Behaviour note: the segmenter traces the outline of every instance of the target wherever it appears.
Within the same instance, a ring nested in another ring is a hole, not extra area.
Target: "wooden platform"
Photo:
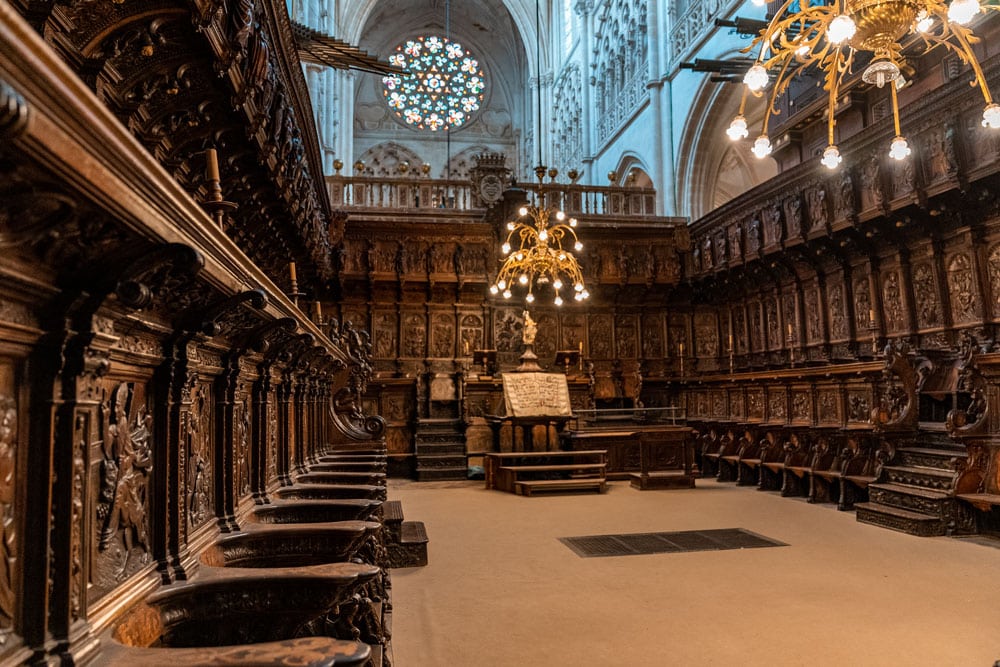
[[[573,452],[557,451],[487,453],[484,460],[486,488],[500,490],[528,496],[535,492],[548,491],[596,490],[603,493],[606,489],[607,452],[603,450],[589,450]]]

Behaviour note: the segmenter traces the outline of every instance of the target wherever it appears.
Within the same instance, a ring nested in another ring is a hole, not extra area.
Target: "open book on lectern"
[[[507,416],[518,417],[572,416],[568,385],[566,375],[561,373],[513,372],[502,374],[504,399]]]

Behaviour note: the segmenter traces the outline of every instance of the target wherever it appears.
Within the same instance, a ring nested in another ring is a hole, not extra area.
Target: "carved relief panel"
[[[695,316],[695,354],[700,357],[714,357],[719,355],[719,344],[717,327],[715,314],[710,312],[698,312]]]
[[[868,389],[852,389],[847,390],[847,416],[848,422],[859,423],[869,423],[872,406],[871,391]]]
[[[617,315],[615,318],[615,338],[617,346],[617,358],[622,359],[633,359],[637,357],[637,345],[636,316],[632,315]]]
[[[572,350],[581,349],[580,346],[584,341],[586,336],[586,317],[579,314],[563,314],[561,322],[561,332],[562,336],[561,349],[568,350]]]
[[[266,418],[267,424],[267,438],[266,442],[267,452],[267,459],[266,480],[268,484],[277,478],[278,450],[278,422],[277,399],[277,392],[273,390],[267,396]]]
[[[233,430],[234,442],[233,442],[237,499],[244,497],[250,493],[250,470],[252,465],[250,441],[252,430],[252,413],[248,385],[241,377],[236,394],[236,399],[233,409]]]
[[[476,314],[467,314],[461,316],[460,327],[461,325],[461,335],[460,335],[463,354],[467,356],[471,355],[475,350],[484,349],[484,329],[482,317]]]
[[[14,369],[5,359],[0,364],[0,652],[7,645],[17,623],[19,579],[21,575],[20,561],[22,548],[20,518],[24,511],[22,498],[19,493],[17,457],[22,436],[19,429],[19,418]]]
[[[869,328],[872,324],[872,314],[873,310],[869,282],[867,278],[859,278],[854,281],[853,288],[854,303],[856,304],[855,315],[856,332],[859,337],[864,337]]]
[[[830,317],[830,328],[831,340],[843,340],[847,339],[849,334],[847,302],[844,291],[844,283],[840,280],[828,282],[828,305]]]
[[[749,303],[748,312],[748,317],[750,325],[750,331],[751,351],[758,352],[764,350],[763,315],[760,302],[754,301]]]
[[[923,158],[920,162],[923,167],[925,182],[929,185],[939,181],[946,181],[952,178],[957,174],[958,166],[955,144],[955,125],[949,122],[944,125],[935,125],[919,139],[923,149]]]
[[[787,418],[787,397],[785,389],[772,387],[767,390],[767,420],[770,422],[784,422]]]
[[[971,259],[966,253],[956,253],[949,258],[947,265],[947,278],[953,319],[956,324],[960,324],[977,321],[976,306],[978,302],[978,292]]]
[[[818,287],[814,284],[805,289],[804,298],[804,304],[806,327],[807,340],[811,343],[820,342],[823,337],[821,320],[822,316]]]
[[[782,341],[778,311],[778,302],[776,297],[770,297],[764,302],[767,340],[767,349],[773,350],[782,348]]]
[[[882,280],[882,296],[884,320],[884,325],[887,332],[898,332],[904,330],[906,326],[904,312],[904,305],[899,272],[896,268],[885,271]]]
[[[427,331],[425,314],[412,312],[403,314],[402,318],[402,345],[401,356],[406,357],[425,357],[426,341],[426,337]]]
[[[732,325],[734,341],[734,353],[740,355],[745,354],[748,350],[748,343],[746,325],[746,313],[742,304],[738,303],[734,305],[732,312]]]
[[[834,389],[820,389],[817,393],[817,419],[820,424],[841,424],[840,403],[839,392]]]
[[[385,311],[376,311],[374,317],[374,355],[376,358],[389,359],[395,359],[397,355],[397,318],[396,313]]]
[[[396,274],[396,262],[398,247],[396,241],[378,241],[369,246],[367,253],[368,261],[368,265],[373,273],[378,274]]]
[[[537,324],[538,329],[535,340],[534,350],[541,358],[547,362],[554,359],[557,346],[558,321],[556,315],[549,313],[538,315]]]
[[[212,385],[208,382],[198,382],[192,390],[190,411],[186,414],[185,432],[188,466],[185,508],[189,527],[192,532],[213,517],[214,497],[214,441]]]
[[[501,364],[514,362],[523,350],[521,335],[523,324],[521,311],[511,308],[498,308],[494,313],[494,344],[498,354],[498,360]]]
[[[747,389],[746,398],[746,406],[747,418],[754,421],[762,421],[764,418],[764,392],[763,388],[752,387]]]
[[[966,136],[966,146],[971,148],[969,157],[972,164],[970,166],[973,170],[987,167],[993,164],[1000,156],[1000,137],[996,132],[982,126],[981,112],[969,113],[964,119],[964,125]]]
[[[742,419],[744,416],[744,398],[743,391],[738,389],[729,392],[729,407],[731,415],[735,419]]]
[[[641,335],[642,347],[642,357],[648,359],[662,358],[664,355],[664,344],[663,321],[662,315],[658,313],[656,314],[649,314],[642,316],[641,321],[642,337]]]
[[[725,418],[728,414],[726,402],[726,391],[721,390],[711,392],[712,416],[718,418]]]
[[[799,423],[812,423],[812,397],[811,392],[807,389],[796,389],[791,390],[791,421]]]
[[[431,319],[431,334],[432,340],[430,357],[451,358],[456,356],[454,346],[454,316],[449,313],[434,313]]]
[[[613,357],[612,348],[612,328],[613,321],[611,315],[603,314],[591,314],[589,318],[589,331],[588,338],[590,342],[590,356],[597,359],[609,359]]]
[[[939,296],[939,292],[932,264],[924,261],[913,268],[913,290],[918,328],[923,329],[942,326],[942,322]]]
[[[996,244],[990,249],[987,260],[987,270],[991,294],[991,313],[994,318],[1000,317],[1000,244]]]
[[[367,271],[366,259],[367,253],[366,241],[359,239],[345,239],[343,245],[344,249],[342,266],[345,273],[352,274],[359,274]]]
[[[97,489],[91,525],[94,532],[90,542],[93,548],[88,597],[94,600],[113,590],[117,585],[150,563],[151,554],[149,501],[152,487],[153,464],[151,447],[152,417],[147,405],[146,388],[142,383],[106,381],[102,386],[104,396],[99,409],[98,440],[90,445],[92,488]]]

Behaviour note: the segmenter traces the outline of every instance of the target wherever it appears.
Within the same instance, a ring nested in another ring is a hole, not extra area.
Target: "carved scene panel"
[[[884,319],[884,325],[887,332],[892,333],[903,331],[906,327],[905,308],[899,271],[895,269],[888,269],[882,279],[882,300]]]
[[[382,359],[395,359],[397,355],[397,318],[396,313],[387,311],[376,311],[374,317],[374,357]]]
[[[830,335],[832,341],[846,340],[849,336],[849,328],[847,304],[844,289],[844,284],[842,280],[828,282],[828,305],[830,321]]]
[[[454,333],[454,316],[450,313],[435,313],[432,317],[431,333],[432,339],[430,356],[442,358],[451,358],[455,356],[454,343],[455,338]]]
[[[949,258],[947,264],[947,279],[953,319],[956,325],[978,321],[976,309],[978,301],[978,294],[972,261],[967,253],[959,252]]]
[[[664,340],[663,319],[661,313],[643,315],[641,320],[642,336],[642,357],[646,359],[655,359],[664,357]]]
[[[460,320],[461,332],[460,336],[462,348],[464,356],[471,356],[475,350],[484,349],[484,329],[482,317],[477,314],[466,314],[461,316]]]
[[[25,434],[21,430],[22,416],[19,411],[16,368],[10,359],[0,358],[0,653],[13,642],[13,634],[18,622],[20,580],[22,573],[23,554],[21,517],[24,511],[18,476],[18,457],[23,455],[22,445]],[[79,540],[81,536],[75,527],[74,539]]]
[[[612,347],[613,335],[612,337],[613,321],[612,315],[607,314],[591,314],[589,320],[589,326],[590,356],[597,359],[609,359],[613,357]]]
[[[700,312],[695,315],[695,354],[699,357],[709,358],[718,356],[719,352],[718,327],[715,313],[709,312]]]
[[[913,268],[913,291],[918,329],[925,329],[939,327],[943,324],[942,320],[938,286],[932,264],[924,261]]]
[[[578,314],[563,314],[561,321],[561,350],[584,350],[585,354],[585,348],[586,328],[587,320],[586,316]]]
[[[615,318],[615,339],[617,346],[617,358],[622,359],[633,359],[638,357],[636,323],[636,316],[632,315],[617,315]]]
[[[188,471],[186,476],[185,513],[191,533],[214,517],[214,490],[215,460],[212,384],[208,382],[198,382],[192,390],[190,410],[186,413],[183,424],[186,442]]]
[[[427,335],[426,319],[423,313],[417,313],[411,312],[402,314],[402,348],[400,357],[414,357],[421,358],[425,356],[425,352],[427,341]]]
[[[146,386],[141,383],[108,379],[101,383],[102,401],[98,408],[96,425],[82,424],[79,417],[75,426],[79,439],[86,438],[90,441],[89,452],[80,451],[79,458],[82,467],[84,455],[89,455],[91,488],[96,490],[91,513],[92,533],[89,540],[92,564],[87,595],[89,600],[99,599],[151,563],[150,516],[150,496],[153,488],[152,417],[148,404]]]

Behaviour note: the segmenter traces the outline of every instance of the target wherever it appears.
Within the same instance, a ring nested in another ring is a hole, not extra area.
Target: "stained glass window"
[[[442,37],[431,36],[414,38],[398,46],[395,53],[389,57],[389,62],[403,68],[407,74],[391,75],[383,78],[385,100],[394,113],[408,124],[420,129],[435,131],[461,127],[471,119],[474,112],[479,109],[484,97],[485,84],[483,72],[478,61],[458,43]]]

